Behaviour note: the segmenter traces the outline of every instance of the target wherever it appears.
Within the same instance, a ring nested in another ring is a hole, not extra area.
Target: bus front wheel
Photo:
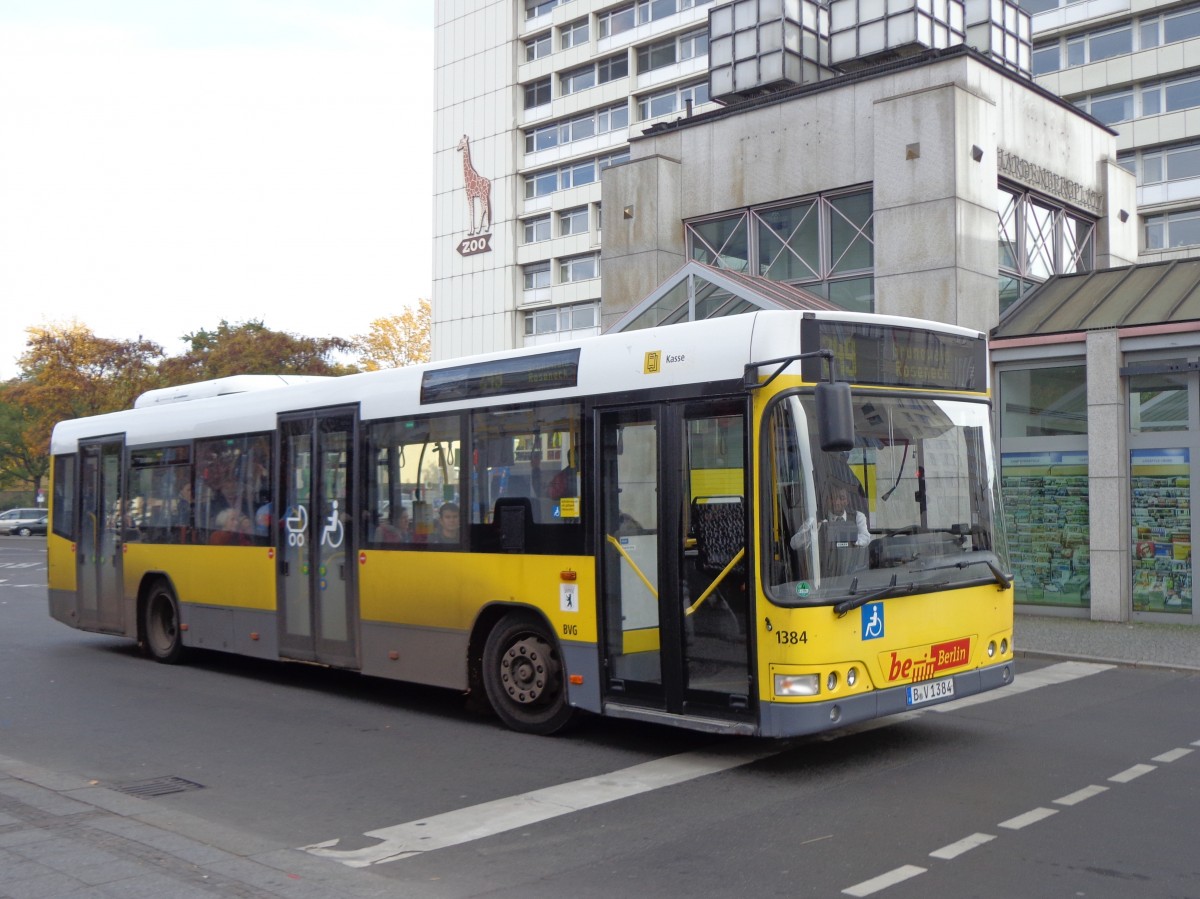
[[[159,581],[153,585],[143,608],[143,636],[148,654],[156,661],[167,664],[173,664],[182,660],[183,652],[182,633],[180,628],[178,604],[172,590],[165,582]]]
[[[483,652],[483,679],[485,692],[494,711],[507,726],[517,731],[539,734],[552,734],[562,729],[572,719],[573,711],[567,700],[563,665],[554,639],[537,619],[525,614],[510,614],[500,620],[489,634]]]

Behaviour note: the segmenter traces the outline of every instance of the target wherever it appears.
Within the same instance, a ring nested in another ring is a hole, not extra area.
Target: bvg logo
[[[914,683],[930,679],[945,670],[960,667],[968,663],[970,656],[970,637],[932,645],[926,650],[906,650],[904,656],[894,651],[886,655],[880,660],[887,669],[887,678],[889,682],[902,681]]]

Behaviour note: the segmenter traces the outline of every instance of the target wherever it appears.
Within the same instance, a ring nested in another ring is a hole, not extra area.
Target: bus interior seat
[[[698,565],[702,571],[717,573],[724,569],[744,545],[745,533],[743,502],[742,497],[697,497],[692,504],[692,525],[696,543]]]

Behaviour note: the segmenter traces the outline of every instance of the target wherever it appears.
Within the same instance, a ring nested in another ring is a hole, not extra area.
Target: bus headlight
[[[1000,652],[1002,656],[1007,655],[1008,651],[1008,642],[1007,638],[1001,639],[1000,648]]]
[[[848,687],[852,687],[856,684],[858,676],[857,670],[854,666],[848,669],[846,676],[846,682]]]
[[[836,690],[838,683],[838,674],[836,671],[832,671],[827,675],[826,684],[826,690],[831,693]]]
[[[794,675],[774,674],[774,691],[776,696],[814,696],[819,694],[820,685],[819,680],[819,675],[815,674]]]

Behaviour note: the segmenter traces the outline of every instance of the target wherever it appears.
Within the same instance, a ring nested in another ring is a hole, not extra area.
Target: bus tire
[[[483,652],[482,661],[484,690],[494,711],[504,724],[516,731],[545,735],[557,732],[570,722],[574,711],[568,703],[564,669],[558,648],[553,637],[539,620],[529,614],[511,613],[500,620],[488,635]]]
[[[166,664],[175,664],[182,661],[184,650],[180,625],[178,602],[170,586],[164,581],[159,580],[152,583],[143,607],[142,632],[147,653],[155,661]]]

